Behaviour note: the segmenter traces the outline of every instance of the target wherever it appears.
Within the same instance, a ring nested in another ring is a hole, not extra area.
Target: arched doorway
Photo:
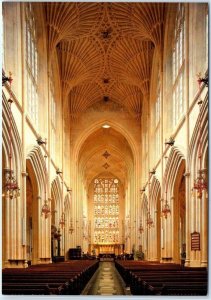
[[[181,254],[182,242],[184,245],[184,238],[186,230],[185,225],[185,182],[184,178],[185,172],[185,159],[181,151],[176,147],[172,147],[166,166],[166,170],[164,175],[163,198],[163,204],[162,209],[164,208],[164,204],[168,204],[170,208],[170,213],[162,215],[162,246],[161,253],[163,262],[172,261],[176,263],[181,263]]]
[[[161,258],[161,200],[160,202],[161,196],[161,191],[159,187],[159,191],[158,191],[156,203],[157,203],[156,208],[156,239],[157,253],[155,255],[155,260],[158,260],[158,262]]]
[[[142,242],[142,250],[144,254],[144,258],[146,261],[149,257],[148,237],[149,232],[148,231],[149,229],[147,225],[148,211],[148,199],[145,193],[144,192],[143,197],[141,211],[141,224],[143,221],[143,225]]]
[[[151,198],[150,196],[151,204],[151,208],[152,218],[154,223],[151,227],[149,231],[150,235],[150,242],[149,240],[150,252],[149,250],[150,255],[149,259],[155,261],[156,261],[160,260],[161,254],[161,189],[160,184],[158,180],[154,175],[153,177],[151,187]]]
[[[39,199],[38,194],[38,185],[34,171],[32,166],[29,160],[27,160],[26,165],[27,175],[28,173],[26,180],[26,252],[28,263],[29,265],[38,263],[38,242],[39,238],[38,233],[38,203]]]
[[[179,249],[180,257],[182,261],[182,263],[185,263],[186,253],[186,196],[185,198],[186,193],[185,180],[185,176],[183,175],[180,182],[179,187],[178,193],[179,211]]]
[[[5,153],[3,148],[2,155],[2,257],[3,267],[6,262],[7,258],[6,251],[7,238],[6,225],[6,205],[5,201],[7,201],[6,197],[5,188],[5,172],[6,162],[6,158]]]
[[[56,219],[56,212],[57,214],[56,206],[56,202],[54,196],[54,194],[51,189],[51,257],[52,261],[54,261],[54,257],[58,255],[57,248],[57,243],[56,236],[57,232]]]
[[[184,256],[184,254],[186,246],[185,242],[186,236],[186,213],[185,192],[185,176],[184,178],[185,170],[185,160],[182,160],[177,172],[177,174],[175,180],[174,188],[173,193],[173,209],[174,231],[174,238],[173,257],[175,262],[180,262],[182,257],[181,258],[182,252]]]
[[[62,192],[60,180],[58,176],[53,180],[53,181],[51,185],[51,258],[54,262],[62,259],[61,256],[62,256],[64,251],[63,250],[64,234],[65,232],[63,227],[63,229],[61,228],[59,223],[60,219],[59,219],[62,213]]]
[[[26,229],[28,237],[27,243],[28,249],[32,244],[32,248],[29,253],[32,260],[31,263],[35,264],[44,262],[48,264],[51,260],[50,255],[50,218],[45,216],[42,211],[43,206],[45,202],[48,197],[48,190],[46,181],[47,174],[47,170],[44,158],[40,147],[36,146],[29,152],[27,156],[26,165],[26,170],[28,178],[26,181],[26,191],[29,191],[26,195]]]

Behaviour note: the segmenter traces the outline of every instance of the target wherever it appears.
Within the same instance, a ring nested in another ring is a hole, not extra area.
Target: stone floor
[[[101,295],[105,296],[110,295],[130,295],[129,291],[125,288],[125,284],[115,267],[114,262],[100,262],[100,266],[96,272],[90,280],[84,289],[82,293],[82,295]]]

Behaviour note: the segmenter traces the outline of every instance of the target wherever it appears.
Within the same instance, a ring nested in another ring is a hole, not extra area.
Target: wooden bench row
[[[169,270],[169,268],[177,270],[181,270],[182,269],[181,265],[177,264],[169,263],[160,263],[156,262],[136,261],[124,261],[120,260],[115,262],[115,266],[118,271],[122,277],[125,282],[126,286],[129,286],[130,284],[130,272],[132,271],[136,272],[134,271],[157,270],[163,269],[161,270]]]
[[[171,264],[162,264],[158,263],[157,265],[145,262],[140,264],[139,261],[136,265],[134,261],[131,266],[126,262],[116,262],[116,267],[120,274],[126,282],[129,287],[130,285],[131,293],[134,295],[170,295],[199,296],[207,294],[207,268],[183,268],[179,265]]]
[[[83,261],[81,264],[81,261],[75,261],[71,262],[52,264],[45,264],[32,266],[26,269],[4,269],[2,273],[2,293],[6,295],[75,295],[79,295],[85,286],[88,281],[95,272],[99,265],[99,261]]]

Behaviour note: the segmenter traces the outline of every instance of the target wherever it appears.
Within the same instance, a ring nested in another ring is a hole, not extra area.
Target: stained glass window
[[[38,78],[38,57],[36,44],[36,27],[34,15],[31,3],[27,3],[29,4],[26,4],[26,35],[26,64],[27,78],[26,76],[27,84],[27,108],[28,114],[32,121],[33,121],[34,125],[38,125],[38,86],[37,82]]]
[[[160,78],[158,78],[157,94],[157,98],[155,104],[155,147],[156,151],[155,152],[155,159],[158,159],[160,155],[161,149],[161,132],[160,134],[161,128],[160,120],[161,112],[161,95],[160,82]]]
[[[209,46],[209,32],[208,30],[209,26],[208,13],[208,6],[207,4],[206,11],[206,62],[208,65],[208,60],[209,52],[208,54]]]
[[[119,180],[115,178],[103,179],[105,178],[99,178],[94,180],[94,194],[93,198],[94,204],[94,242],[102,244],[119,243]]]
[[[173,79],[173,124],[175,127],[182,116],[184,112],[184,81],[185,53],[184,49],[185,33],[185,15],[184,4],[180,3],[179,2],[178,7],[175,28],[173,46],[172,60],[173,66],[172,65],[173,71],[172,75]]]
[[[51,113],[51,155],[54,160],[55,160],[55,156],[56,150],[55,152],[56,144],[56,103],[54,95],[55,95],[54,88],[54,86],[53,81],[51,76],[50,89],[50,95]]]

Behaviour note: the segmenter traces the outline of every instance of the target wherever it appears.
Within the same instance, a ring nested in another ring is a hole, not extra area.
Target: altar
[[[113,253],[100,253],[99,256],[99,260],[102,261],[114,261],[115,257],[115,254]]]
[[[123,253],[124,251],[124,244],[99,244],[95,243],[97,244],[91,244],[90,247],[90,252],[91,254],[93,249],[94,250],[96,255],[100,257],[100,255],[112,255],[112,258],[114,255],[114,257]]]

